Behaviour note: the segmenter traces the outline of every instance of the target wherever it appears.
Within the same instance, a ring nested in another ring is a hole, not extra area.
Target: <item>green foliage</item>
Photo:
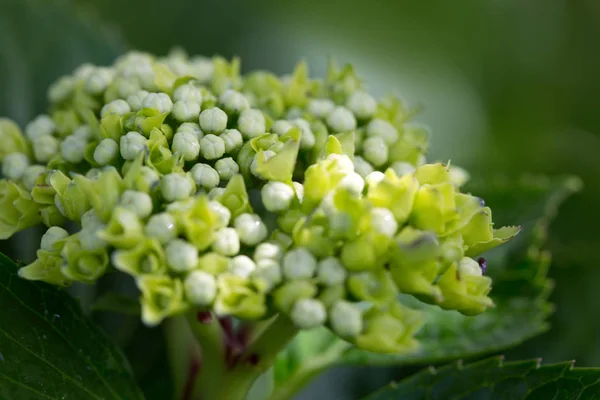
[[[81,312],[79,304],[63,290],[44,284],[30,282],[17,277],[18,266],[6,257],[0,254],[0,352],[0,398],[8,400],[48,399],[61,398],[118,399],[128,400],[143,399],[130,371],[127,361],[118,348]]]

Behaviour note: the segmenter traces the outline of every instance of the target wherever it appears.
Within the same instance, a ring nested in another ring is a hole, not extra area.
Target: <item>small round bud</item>
[[[173,107],[173,103],[170,97],[165,93],[150,93],[142,100],[142,108],[148,108],[157,110],[160,113],[170,113]]]
[[[271,130],[274,134],[275,133],[280,136],[286,134],[289,130],[293,128],[294,126],[293,124],[286,120],[278,120],[272,125]]]
[[[233,256],[239,253],[240,249],[240,242],[238,234],[236,230],[232,228],[222,228],[214,233],[214,240],[212,246],[214,251],[220,254],[227,256]]]
[[[200,113],[200,104],[195,102],[187,101],[178,101],[174,104],[172,112],[173,117],[179,121],[192,121],[197,119]]]
[[[86,141],[86,142],[92,139],[94,135],[90,126],[86,125],[81,125],[75,129],[72,135],[72,136],[77,137]]]
[[[61,153],[64,159],[72,163],[79,163],[83,161],[84,157],[85,150],[87,145],[87,141],[80,137],[72,135],[66,138],[60,145]]]
[[[309,149],[315,146],[316,140],[311,128],[309,122],[302,118],[297,118],[292,121],[294,126],[298,127],[301,131],[301,138],[300,147],[303,149]]]
[[[413,165],[407,162],[398,161],[391,164],[390,166],[399,177],[410,174],[414,173],[416,169]]]
[[[217,286],[215,278],[211,275],[203,271],[197,270],[190,273],[186,278],[184,284],[185,294],[188,301],[195,306],[206,306],[211,304],[215,299],[217,292]]]
[[[320,301],[315,299],[305,298],[297,301],[292,308],[290,315],[291,320],[299,327],[303,329],[308,329],[323,325],[327,317],[327,313],[324,304]]]
[[[76,68],[73,73],[73,75],[77,81],[84,81],[92,74],[95,69],[94,65],[93,65],[89,63],[84,63]]]
[[[308,112],[318,118],[323,118],[330,114],[335,108],[335,104],[332,100],[328,99],[312,99],[308,104]]]
[[[33,141],[32,140],[34,156],[37,161],[42,162],[47,162],[54,156],[59,152],[60,143],[55,137],[48,135],[36,137]]]
[[[133,160],[142,152],[146,151],[147,145],[147,139],[143,135],[139,133],[134,131],[130,131],[125,135],[120,138],[120,153],[123,159],[128,160]]]
[[[115,114],[121,116],[125,115],[131,111],[131,107],[128,102],[122,99],[117,99],[105,104],[102,108],[101,113],[101,117],[111,114]]]
[[[112,160],[114,160],[119,152],[119,145],[112,139],[106,138],[99,143],[94,151],[93,157],[95,161],[99,164],[103,166],[111,163]]]
[[[91,94],[96,95],[100,94],[106,90],[112,81],[113,78],[111,70],[107,68],[95,68],[87,77],[85,81],[84,87],[85,91]]]
[[[57,242],[66,238],[69,236],[68,232],[62,228],[54,226],[48,229],[44,234],[41,239],[41,243],[40,248],[45,251],[58,251],[54,247]]]
[[[191,71],[194,76],[201,82],[205,83],[211,80],[213,76],[214,68],[213,60],[209,58],[200,56],[195,56],[191,61]]]
[[[49,87],[48,94],[48,98],[51,103],[58,103],[63,101],[67,99],[72,93],[75,86],[75,82],[73,78],[69,76],[62,76],[55,82]]]
[[[200,151],[200,145],[196,135],[193,133],[187,132],[183,132],[179,131],[173,136],[172,149],[173,152],[182,155],[185,161],[192,161],[198,158]]]
[[[147,166],[142,166],[140,169],[140,175],[143,180],[144,181],[148,188],[152,189],[156,185],[157,185],[160,180],[160,177],[158,173],[153,169]]]
[[[258,245],[255,249],[253,257],[255,261],[259,261],[263,259],[279,260],[283,256],[283,251],[282,247],[273,243],[265,242]]]
[[[140,219],[144,219],[148,217],[152,212],[153,208],[152,199],[147,193],[138,191],[131,190],[127,190],[121,195],[120,205],[125,208],[129,210],[134,212]]]
[[[346,278],[347,274],[345,269],[341,262],[337,258],[333,257],[329,257],[322,260],[318,263],[317,270],[317,276],[320,282],[325,285],[330,286],[337,285],[343,283]]]
[[[389,122],[382,119],[374,119],[367,125],[366,134],[371,137],[376,136],[382,138],[387,145],[391,145],[395,143],[398,139],[398,132],[396,128]]]
[[[332,112],[328,114],[327,119],[327,123],[331,129],[332,129],[336,132],[344,132],[351,131],[356,129],[356,119],[354,115],[351,111],[344,107],[338,106]]]
[[[218,134],[222,132],[226,129],[227,123],[227,114],[222,110],[216,107],[213,107],[202,111],[199,117],[199,123],[201,128],[205,133]]]
[[[231,218],[231,213],[229,209],[217,201],[211,200],[209,203],[209,208],[218,216],[219,222],[219,227],[227,227]]]
[[[208,134],[204,136],[200,142],[200,150],[204,158],[208,160],[212,160],[217,159],[221,157],[225,154],[225,144],[223,140],[218,136],[212,134]]]
[[[140,86],[137,81],[129,80],[122,78],[117,78],[112,84],[120,98],[125,99],[129,96],[136,93],[140,90]]]
[[[171,173],[162,177],[160,183],[161,192],[164,199],[168,202],[183,200],[190,196],[194,190],[193,182],[191,180],[185,173]]]
[[[359,119],[367,119],[371,117],[376,112],[377,106],[377,102],[372,96],[367,93],[363,91],[355,91],[348,99],[346,105]]]
[[[95,251],[103,249],[107,246],[107,242],[98,236],[98,232],[106,226],[103,224],[99,224],[98,226],[90,227],[85,227],[79,231],[78,236],[81,247],[86,250],[91,251]]]
[[[227,113],[234,114],[239,114],[240,112],[249,108],[249,103],[244,95],[232,89],[228,89],[220,95],[219,102]]]
[[[174,91],[173,95],[173,99],[177,102],[181,101],[186,102],[197,103],[195,104],[202,105],[202,94],[200,90],[191,82],[180,86]]]
[[[390,237],[394,236],[398,228],[398,224],[392,212],[386,208],[375,208],[371,210],[371,222],[374,229],[378,232],[386,236]]]
[[[354,165],[351,159],[347,155],[333,154],[329,154],[326,159],[332,163],[332,169],[339,172],[346,174],[350,174],[350,173],[354,172]]]
[[[374,171],[374,169],[372,165],[363,158],[360,156],[355,156],[354,159],[354,168],[356,172],[360,174],[363,178],[367,177],[370,173]]]
[[[45,167],[41,165],[32,165],[27,167],[24,172],[22,176],[22,181],[25,188],[29,191],[31,191],[35,185],[38,176],[46,171]],[[6,157],[4,161],[6,163]],[[15,179],[14,177],[10,179]]]
[[[208,196],[210,200],[213,200],[221,196],[225,193],[225,188],[217,187],[215,187],[209,191]]]
[[[362,332],[363,328],[362,313],[358,306],[343,300],[335,303],[330,310],[329,315],[329,320],[332,330],[341,337],[345,338],[349,338],[357,336]]]
[[[365,182],[361,176],[357,172],[352,172],[344,177],[340,182],[339,186],[348,190],[352,193],[357,195],[361,194],[365,186]]]
[[[2,175],[7,178],[14,180],[18,180],[22,178],[29,166],[29,159],[25,154],[21,153],[13,153],[6,155],[2,163]]]
[[[283,211],[289,209],[290,206],[295,196],[295,192],[292,187],[282,182],[270,181],[261,189],[261,196],[263,204],[268,211],[275,212]]]
[[[286,253],[283,258],[283,273],[286,278],[290,280],[304,279],[308,279],[314,276],[317,266],[317,261],[310,251],[304,248],[296,248]]]
[[[378,136],[373,136],[366,139],[363,143],[363,156],[366,160],[374,165],[374,166],[379,167],[387,163],[388,159],[388,147],[385,142],[384,139]]]
[[[129,104],[132,111],[139,111],[143,106],[143,102],[146,97],[146,96],[150,93],[145,90],[140,90],[133,94],[128,96],[127,99],[128,104]]]
[[[235,151],[240,148],[243,144],[243,138],[241,133],[236,129],[228,129],[218,136],[224,141],[225,149],[225,153],[231,153]]]
[[[202,187],[208,190],[213,188],[217,186],[220,181],[220,177],[218,172],[208,164],[199,163],[194,165],[190,171],[191,176],[197,185]]]
[[[180,132],[191,133],[195,135],[198,141],[200,141],[204,136],[204,134],[197,123],[189,122],[184,122],[177,128],[177,132]]]
[[[156,214],[150,217],[145,227],[145,234],[149,237],[156,239],[162,244],[165,244],[172,240],[176,237],[178,232],[176,222],[173,216],[168,213],[164,212],[162,213]]]
[[[255,271],[253,276],[264,281],[267,285],[266,290],[270,290],[280,283],[281,283],[282,279],[281,267],[279,263],[274,260],[266,259],[262,259],[257,262]]]
[[[234,222],[234,227],[238,234],[242,243],[249,246],[253,246],[263,241],[267,236],[268,232],[267,228],[258,215],[244,213],[237,217]]]
[[[247,256],[243,255],[239,255],[232,258],[230,266],[230,272],[236,275],[240,276],[244,278],[248,278],[257,268],[255,263],[252,259]]]
[[[373,171],[366,176],[365,180],[366,184],[370,187],[373,187],[385,179],[385,175],[383,172],[377,171]]]
[[[248,109],[241,112],[237,122],[238,128],[242,135],[248,138],[253,138],[261,135],[266,132],[266,124],[265,119],[263,114],[260,110],[254,109]]]
[[[239,165],[230,157],[220,159],[215,163],[215,167],[220,176],[221,180],[228,180],[230,179],[239,172]]]
[[[460,261],[458,267],[458,271],[459,275],[468,276],[482,276],[483,274],[482,270],[478,262],[468,257],[463,257]]]
[[[198,261],[198,250],[191,244],[181,239],[174,239],[167,244],[165,251],[167,263],[172,270],[176,272],[184,272],[196,268]]]

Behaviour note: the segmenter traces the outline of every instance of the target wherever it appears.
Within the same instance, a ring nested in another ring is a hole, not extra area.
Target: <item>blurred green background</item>
[[[584,191],[567,202],[553,225],[549,246],[555,257],[550,275],[557,283],[551,300],[556,304],[551,331],[506,354],[511,359],[539,356],[550,362],[574,358],[579,366],[600,366],[600,298],[596,295],[600,286],[600,120],[600,3],[596,0],[517,0],[411,1],[305,0],[301,2],[229,0],[87,0],[67,1],[0,0],[0,113],[23,123],[45,109],[45,87],[57,77],[85,61],[108,63],[124,50],[133,48],[164,54],[177,45],[194,54],[241,56],[243,69],[268,69],[278,73],[289,73],[298,60],[307,60],[315,77],[323,74],[328,57],[355,64],[370,90],[377,94],[396,93],[414,104],[423,104],[426,110],[417,118],[430,126],[433,132],[430,160],[445,160],[466,167],[474,177],[498,175],[517,176],[524,172],[579,175],[584,181]],[[372,369],[337,369],[319,378],[301,397],[308,399],[351,399],[400,375],[402,371]],[[501,224],[520,221],[497,221]]]

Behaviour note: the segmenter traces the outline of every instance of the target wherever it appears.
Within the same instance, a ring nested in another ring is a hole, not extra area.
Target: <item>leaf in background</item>
[[[64,291],[46,284],[36,283],[19,278],[17,274],[18,266],[4,255],[0,255],[0,361],[0,398],[7,400],[60,399],[66,398],[81,399],[120,399],[127,400],[144,399],[132,375],[126,359],[117,347],[92,323],[82,313],[78,304]]]
[[[141,312],[141,307],[138,299],[118,293],[112,292],[107,292],[96,299],[90,307],[91,311],[108,311],[134,316],[139,316]]]
[[[573,368],[573,364],[569,362],[544,366],[540,366],[539,360],[523,361],[503,363],[502,357],[497,357],[464,366],[460,362],[439,369],[429,368],[397,383],[393,383],[363,400],[416,400],[425,399],[429,400],[488,399],[520,400],[527,399],[584,399],[589,400],[600,399],[600,369]]]

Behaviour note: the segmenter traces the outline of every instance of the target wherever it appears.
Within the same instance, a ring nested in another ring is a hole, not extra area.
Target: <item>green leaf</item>
[[[36,283],[19,278],[17,274],[18,266],[5,256],[0,254],[0,340],[0,398],[8,400],[61,399],[118,399],[129,400],[144,399],[135,382],[126,359],[117,347],[90,321],[82,314],[79,304],[61,289],[41,283]]]
[[[141,307],[138,299],[114,292],[107,292],[97,298],[91,306],[91,311],[108,311],[134,316],[139,316],[141,313]]]
[[[538,360],[503,363],[501,356],[464,366],[459,362],[439,369],[429,368],[397,383],[393,383],[363,400],[412,400],[425,399],[429,400],[442,399],[446,400],[469,399],[502,399],[506,400],[541,399],[600,399],[600,369],[593,368],[574,368],[571,362],[542,366]]]

